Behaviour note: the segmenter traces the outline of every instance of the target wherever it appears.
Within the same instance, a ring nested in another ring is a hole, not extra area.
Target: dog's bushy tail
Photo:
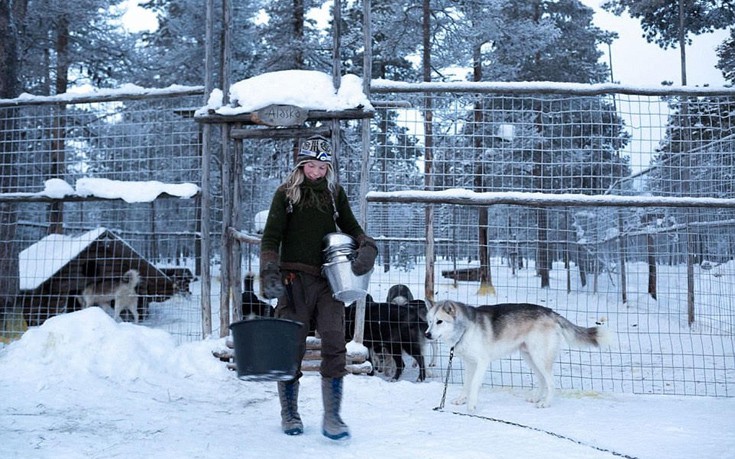
[[[123,276],[126,281],[134,287],[136,287],[140,282],[140,274],[138,270],[134,269],[129,269]]]
[[[557,319],[565,339],[570,346],[577,347],[607,347],[613,344],[614,333],[607,328],[599,327],[582,327],[575,324],[562,316],[558,315]]]

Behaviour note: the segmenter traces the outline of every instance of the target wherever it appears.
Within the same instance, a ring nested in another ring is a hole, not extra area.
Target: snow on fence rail
[[[612,196],[608,195],[594,196],[575,194],[526,193],[510,192],[476,192],[464,189],[450,189],[439,191],[423,191],[369,192],[366,196],[367,202],[398,203],[455,204],[474,206],[486,206],[498,204],[523,205],[550,207],[566,206],[575,207],[687,207],[716,207],[731,208],[735,207],[735,198],[669,197],[635,196]]]

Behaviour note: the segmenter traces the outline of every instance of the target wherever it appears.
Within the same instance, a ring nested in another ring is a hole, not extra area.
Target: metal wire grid
[[[603,323],[617,332],[616,348],[607,352],[564,350],[558,364],[559,385],[567,389],[728,396],[733,396],[733,218],[731,208],[574,208],[495,205],[488,209],[488,250],[495,296],[477,297],[478,282],[444,278],[442,272],[478,266],[478,208],[473,206],[435,205],[436,277],[434,296],[473,302],[531,301],[550,306],[579,324]],[[732,136],[701,140],[683,155],[679,143],[661,143],[673,110],[657,97],[619,94],[596,98],[567,95],[518,97],[480,94],[434,94],[432,189],[465,188],[483,191],[530,191],[611,194],[732,197]],[[60,109],[46,106],[3,109],[6,139],[16,143],[15,185],[2,191],[38,192],[57,166],[54,127],[65,126],[64,179],[70,184],[83,175],[123,180],[199,181],[199,127],[185,114],[198,104],[198,98],[178,98],[172,101],[152,100]],[[143,257],[161,266],[190,265],[196,234],[197,203],[192,200],[160,200],[153,203],[67,202],[64,206],[64,228],[73,235],[101,225],[112,230]],[[407,100],[412,108],[379,111],[373,125],[369,189],[379,191],[424,189],[426,140],[421,96],[397,95],[394,99]],[[382,247],[371,289],[372,296],[381,301],[392,284],[410,284],[415,296],[424,299],[425,205],[371,203],[368,208],[367,228]],[[243,230],[258,232],[257,212],[267,209],[273,192],[290,168],[291,142],[244,142]],[[149,324],[167,328],[183,340],[201,337],[199,299],[195,291],[191,297],[177,296],[153,305]],[[360,151],[356,123],[346,122],[340,176],[358,212]],[[47,235],[49,203],[17,204],[18,243],[25,248]],[[530,387],[532,376],[516,357],[494,364],[487,382],[512,387]],[[550,285],[541,289],[537,270],[539,212],[545,212],[551,256]],[[212,163],[213,266],[217,266],[221,214],[218,148]],[[686,237],[698,244],[694,276],[696,315],[691,325],[687,319]],[[722,130],[733,97],[709,97]],[[647,291],[649,253],[655,253],[658,279],[656,299]],[[247,246],[244,251],[245,271],[257,272],[257,247]],[[621,286],[620,241],[625,241],[626,289]],[[710,131],[701,120],[690,123],[691,139]],[[435,378],[446,364],[447,350],[440,346]],[[625,129],[615,127],[614,115],[625,119]],[[472,109],[480,107],[484,113],[476,120]],[[451,381],[462,380],[458,372]]]
[[[117,200],[69,200],[65,202],[28,202],[21,197],[10,207],[3,207],[17,223],[14,241],[4,241],[17,246],[21,263],[19,278],[22,307],[4,313],[4,323],[20,323],[17,316],[22,311],[25,325],[38,325],[52,315],[81,308],[77,297],[85,286],[103,277],[117,279],[129,268],[141,269],[142,260],[178,278],[187,270],[194,275],[198,270],[195,260],[198,240],[198,199],[159,199],[149,202],[128,202]],[[165,97],[97,103],[35,104],[0,108],[6,151],[11,152],[13,181],[4,180],[3,193],[56,193],[45,182],[51,179],[61,179],[72,188],[89,178],[128,182],[127,188],[134,201],[138,186],[135,182],[159,181],[168,184],[201,182],[201,165],[199,127],[191,120],[192,108],[199,105],[200,97]],[[139,290],[149,305],[145,317],[147,325],[167,327],[179,339],[188,340],[201,338],[199,293],[191,291],[190,279],[177,279],[176,288],[156,286]],[[84,236],[101,228],[107,229],[113,236],[98,245]],[[59,227],[64,237],[51,244],[44,244]],[[32,250],[32,259],[25,256],[28,249]]]
[[[702,208],[535,207],[531,200],[526,206],[491,205],[486,225],[479,225],[479,206],[443,205],[434,207],[434,232],[436,259],[434,296],[479,304],[527,301],[549,306],[582,326],[600,323],[616,332],[616,345],[609,351],[563,350],[556,369],[560,386],[569,389],[693,395],[733,396],[735,365],[733,335],[735,272],[733,265],[735,221],[732,208]],[[388,95],[393,100],[409,101],[410,108],[379,111],[376,124],[385,132],[402,130],[402,135],[377,133],[371,172],[371,190],[380,191],[465,188],[476,191],[733,198],[734,149],[732,120],[733,96],[670,99],[622,94],[588,97],[565,94],[527,96],[439,92],[432,94],[432,139],[425,135],[424,95]],[[380,264],[393,267],[421,263],[425,250],[425,204],[376,203],[370,205],[369,225],[383,243]],[[533,376],[517,357],[493,364],[486,382],[503,386],[531,387]],[[487,229],[487,247],[494,294],[482,295],[477,280],[454,280],[443,275],[479,268],[479,227]],[[539,267],[541,224],[545,229],[542,238],[550,257],[549,285],[542,288]],[[395,274],[402,283],[412,282],[422,294],[424,274]],[[432,164],[426,168],[427,144],[431,147]],[[440,359],[445,367],[448,349],[441,347]],[[450,380],[460,382],[462,377],[458,369]],[[431,170],[431,182],[420,173]],[[615,117],[625,122],[621,130]]]

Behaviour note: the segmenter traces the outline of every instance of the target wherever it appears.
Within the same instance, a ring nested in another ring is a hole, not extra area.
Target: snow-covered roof
[[[210,94],[207,106],[197,111],[198,115],[212,110],[221,115],[233,115],[251,112],[272,105],[290,105],[312,110],[338,111],[359,108],[371,111],[373,108],[363,90],[361,78],[355,75],[347,74],[341,77],[339,89],[335,90],[331,75],[322,72],[306,70],[287,70],[261,74],[232,84],[229,90],[229,104],[223,107],[223,92],[217,88]]]
[[[32,290],[38,287],[76,257],[94,241],[107,231],[103,226],[74,237],[58,234],[50,234],[19,253],[20,290]]]

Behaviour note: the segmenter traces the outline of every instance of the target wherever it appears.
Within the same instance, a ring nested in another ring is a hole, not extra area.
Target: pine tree
[[[0,333],[15,327],[9,325],[21,316],[15,305],[15,298],[19,290],[18,259],[20,248],[15,237],[18,221],[16,204],[3,201],[0,205],[0,238],[3,242],[0,246]],[[22,21],[25,13],[22,9],[11,10],[9,2],[3,1],[0,5],[0,36],[4,37],[0,42],[0,98],[13,98],[19,95],[20,86],[18,57],[19,49],[17,23]],[[19,143],[13,138],[19,132],[16,125],[17,118],[14,107],[2,110],[7,114],[0,126],[0,193],[17,192],[17,171],[15,163],[17,156],[16,147]],[[15,5],[20,6],[21,1]]]
[[[60,0],[27,0],[27,14],[18,24],[21,54],[20,59],[23,90],[30,93],[43,95],[64,93],[72,85],[84,82],[100,87],[114,87],[129,80],[131,69],[129,65],[135,51],[135,35],[126,34],[119,26],[119,13],[109,7],[109,2],[105,0],[81,0],[73,3]]]
[[[730,27],[735,23],[735,2],[731,0],[608,0],[602,6],[607,10],[619,15],[626,11],[634,18],[640,18],[646,41],[655,43],[664,49],[680,47],[682,85],[687,85],[686,70],[686,45],[691,43],[690,34],[696,35]]]
[[[732,83],[735,83],[735,28],[731,28],[729,37],[720,45],[717,48],[718,64],[715,66],[722,71],[724,78]]]

